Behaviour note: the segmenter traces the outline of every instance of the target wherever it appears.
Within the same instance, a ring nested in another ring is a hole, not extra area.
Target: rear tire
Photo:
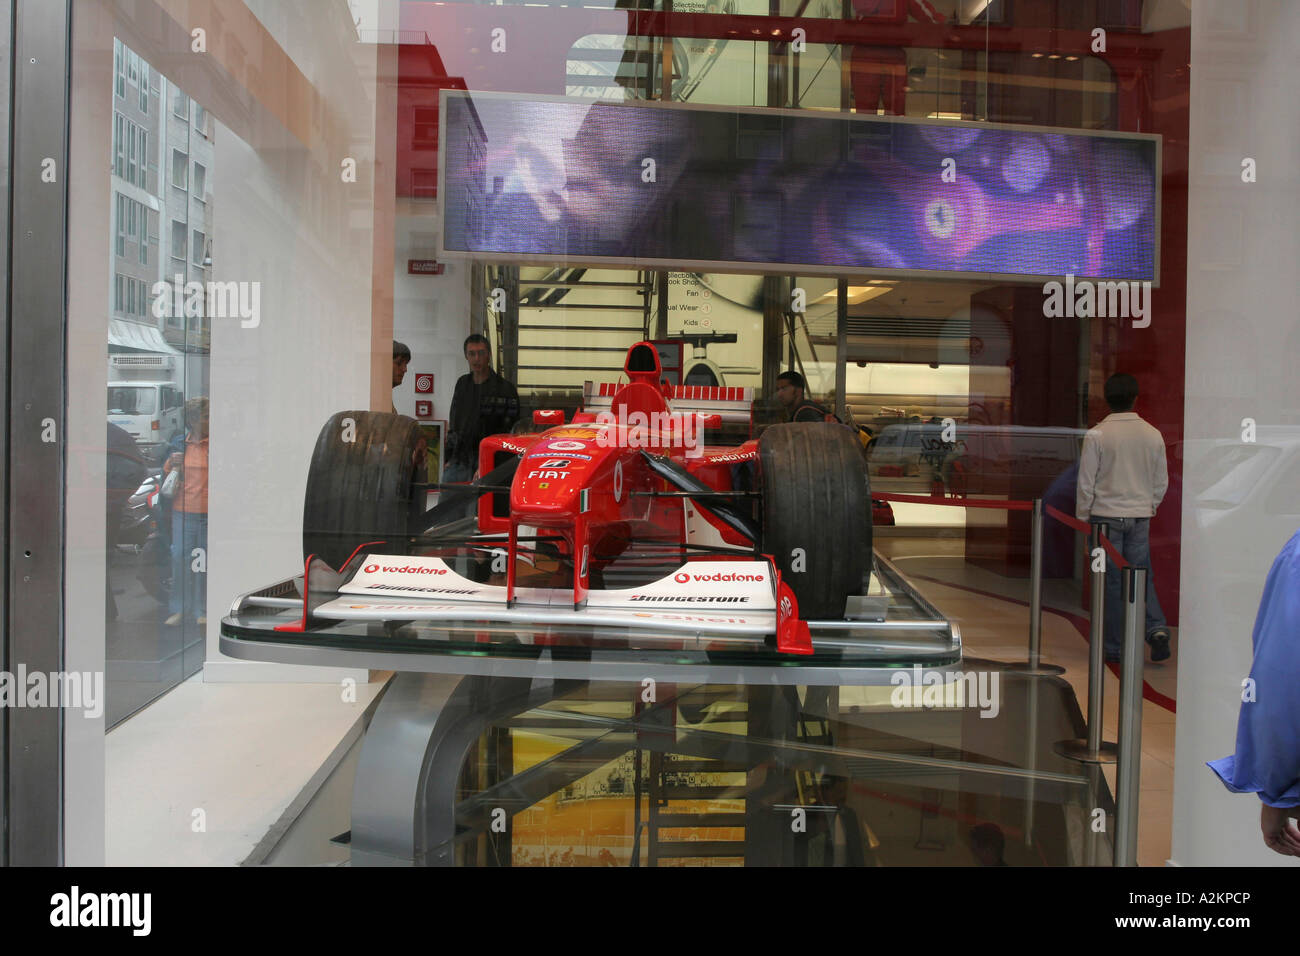
[[[821,422],[777,424],[766,429],[759,440],[763,552],[771,555],[798,600],[800,616],[805,619],[842,619],[848,595],[860,594],[872,554],[872,529],[867,469],[858,442],[846,426]]]
[[[303,560],[314,554],[338,571],[360,544],[383,540],[385,553],[405,554],[409,547],[405,537],[410,534],[414,475],[413,457],[422,432],[415,420],[391,413],[346,410],[332,416],[322,428],[313,452],[308,477],[303,516]]]

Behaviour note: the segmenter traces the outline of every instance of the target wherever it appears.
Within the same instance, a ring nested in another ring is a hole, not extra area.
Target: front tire
[[[868,475],[859,444],[847,428],[837,423],[775,424],[764,431],[759,442],[762,496],[762,552],[771,555],[798,600],[800,616],[805,619],[843,619],[847,596],[861,593],[872,556],[872,532]]]

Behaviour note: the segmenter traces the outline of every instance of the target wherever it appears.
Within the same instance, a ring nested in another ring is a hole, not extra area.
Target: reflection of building
[[[140,358],[148,356],[155,372],[172,367],[161,359],[174,353],[162,336],[150,308],[152,288],[162,271],[159,259],[159,231],[163,216],[161,172],[159,168],[162,89],[165,81],[152,67],[119,41],[114,40],[112,159],[112,277],[109,298],[110,325],[109,334],[110,355],[134,355],[133,365],[140,366]]]
[[[162,193],[167,216],[163,226],[162,279],[173,284],[180,275],[184,282],[206,282],[211,276],[211,231],[212,218],[211,185],[213,150],[213,123],[207,111],[178,87],[163,80],[167,95],[162,153],[165,187]],[[169,343],[187,352],[208,351],[210,337],[210,317],[204,315],[196,317],[169,315],[164,321],[164,333]]]
[[[213,123],[207,112],[123,43],[115,39],[112,150],[112,280],[109,296],[109,332],[110,378],[169,380],[182,384],[190,395],[205,391],[206,376],[201,358],[191,363],[179,356],[207,354],[210,322],[207,316],[157,315],[154,291],[157,282],[204,282],[210,274],[211,258]]]

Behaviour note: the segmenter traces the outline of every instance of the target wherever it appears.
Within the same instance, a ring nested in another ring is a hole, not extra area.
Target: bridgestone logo
[[[634,595],[629,600],[634,601],[661,602],[721,603],[748,603],[749,597],[745,596],[668,596],[646,595]]]
[[[369,585],[369,590],[379,590],[413,592],[436,594],[478,594],[480,589],[466,589],[408,586],[385,584]]]

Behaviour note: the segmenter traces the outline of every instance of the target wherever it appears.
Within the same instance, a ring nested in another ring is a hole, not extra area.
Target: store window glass
[[[1081,733],[1074,685],[1031,693],[1007,671],[1025,652],[1018,609],[1030,596],[1034,500],[1074,515],[1082,442],[1105,413],[1104,383],[1118,370],[1141,371],[1145,417],[1171,437],[1182,427],[1181,374],[1157,359],[1176,321],[1134,338],[1144,309],[1168,308],[1187,275],[1177,231],[1187,112],[1167,108],[1187,87],[1163,69],[1181,55],[1179,27],[1144,29],[1131,4],[968,2],[674,2],[673,17],[637,18],[654,4],[330,4],[307,31],[290,5],[257,2],[208,27],[204,52],[170,19],[160,35],[133,29],[127,4],[95,0],[114,30],[80,37],[102,64],[101,101],[74,103],[74,121],[97,122],[113,165],[82,214],[111,240],[73,255],[73,300],[108,329],[94,384],[106,392],[111,461],[104,557],[110,724],[121,724],[203,667],[203,687],[254,681],[343,683],[314,729],[332,750],[386,685],[349,774],[374,774],[364,748],[439,695],[467,743],[454,757],[430,745],[429,819],[393,830],[426,835],[411,861],[474,864],[959,865],[1000,857],[1030,866],[1108,862],[1112,845],[1085,824],[1097,808],[1113,815],[1111,784],[1051,748]],[[689,456],[670,432],[616,460],[595,447],[597,415],[676,414],[700,435]],[[1055,524],[1042,542],[1040,575],[1065,616],[1084,608],[1087,571],[1075,529]],[[1214,508],[1269,471],[1270,455],[1226,449],[1195,492]],[[1179,606],[1176,506],[1152,524],[1152,557],[1165,606]],[[790,631],[773,567],[811,621],[808,659],[792,657]],[[626,588],[666,599],[644,614],[581,617]],[[305,852],[374,863],[387,852],[358,828],[351,838]],[[940,702],[891,693],[914,665],[942,676]],[[803,25],[807,37],[734,35],[743,18],[777,16]],[[600,475],[554,514],[528,501],[587,471]],[[1095,22],[1131,39],[1103,53],[1090,45]],[[257,743],[234,711],[220,719],[252,751]],[[492,612],[456,605],[468,594],[502,598]],[[708,560],[701,591],[670,594]],[[1073,281],[1105,282],[1084,309]],[[519,610],[514,589],[551,595]],[[1069,307],[1046,305],[1054,281]]]

